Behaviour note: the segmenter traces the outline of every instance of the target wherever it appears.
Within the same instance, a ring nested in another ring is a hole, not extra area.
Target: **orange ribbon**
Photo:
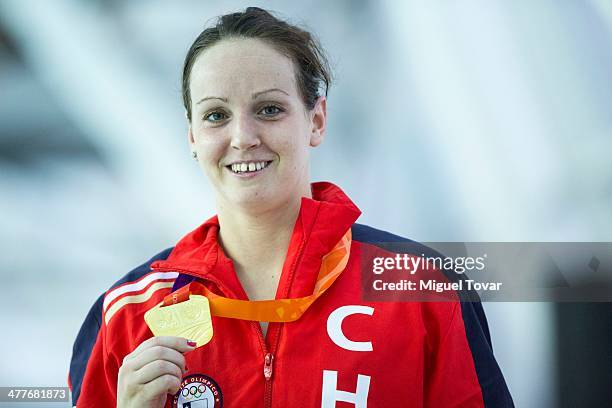
[[[164,297],[163,307],[182,302],[188,300],[190,294],[204,295],[209,299],[211,315],[244,320],[270,322],[290,322],[299,319],[313,302],[324,293],[334,282],[345,268],[349,260],[351,241],[351,230],[349,229],[329,253],[323,256],[321,265],[312,295],[300,298],[252,301],[227,298],[216,294],[207,289],[204,285],[198,282],[193,282]]]

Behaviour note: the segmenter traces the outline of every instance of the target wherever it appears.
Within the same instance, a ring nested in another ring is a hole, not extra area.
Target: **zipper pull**
[[[269,381],[272,376],[273,370],[273,356],[270,352],[265,355],[264,364],[264,368],[263,370],[265,379]]]

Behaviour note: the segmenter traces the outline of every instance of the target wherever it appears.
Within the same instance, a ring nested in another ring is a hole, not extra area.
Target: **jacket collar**
[[[339,187],[329,182],[311,183],[312,199],[302,197],[300,210],[291,237],[287,255],[283,266],[276,297],[297,297],[311,295],[323,256],[330,251],[362,213]],[[212,281],[218,284],[222,290],[241,298],[247,298],[237,277],[231,260],[225,254],[218,242],[219,223],[216,214],[179,241],[166,260],[154,262],[150,267],[154,270],[173,270],[199,278]]]

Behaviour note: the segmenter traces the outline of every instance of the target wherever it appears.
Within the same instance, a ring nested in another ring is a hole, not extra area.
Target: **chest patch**
[[[221,390],[216,382],[211,378],[207,376],[199,374],[195,374],[184,378],[178,391],[173,398],[173,408],[222,408],[223,404],[223,399]]]

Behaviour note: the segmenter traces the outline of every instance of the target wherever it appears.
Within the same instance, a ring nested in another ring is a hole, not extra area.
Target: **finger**
[[[154,346],[143,351],[129,362],[132,370],[136,371],[148,364],[154,361],[160,360],[167,361],[176,365],[182,370],[184,370],[185,364],[185,357],[179,352],[170,348],[162,346]]]
[[[149,382],[144,385],[142,391],[146,398],[147,399],[151,399],[168,394],[175,395],[179,388],[180,388],[181,380],[173,375],[169,374],[165,374]]]
[[[154,336],[142,342],[133,352],[129,354],[129,358],[134,358],[147,349],[156,346],[162,346],[174,349],[180,352],[192,351],[195,347],[195,343],[191,344],[193,345],[188,344],[189,340],[181,337],[171,336]]]
[[[161,376],[168,374],[181,379],[184,371],[175,363],[164,360],[156,360],[147,364],[139,370],[135,372],[136,379],[136,383],[141,384],[146,384]]]

